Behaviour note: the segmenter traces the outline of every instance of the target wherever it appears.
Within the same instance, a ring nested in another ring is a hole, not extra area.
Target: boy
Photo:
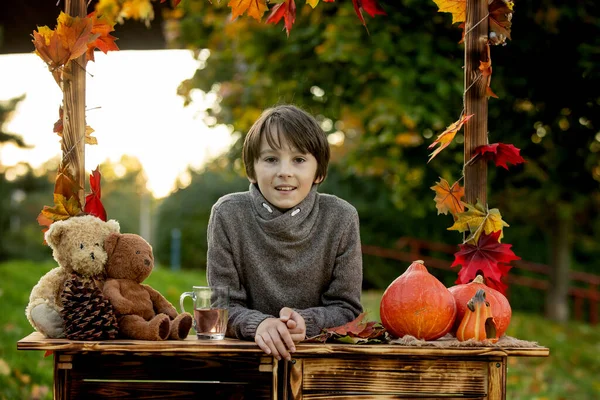
[[[295,106],[281,105],[264,111],[250,129],[243,146],[243,159],[247,175],[251,183],[248,192],[230,194],[219,199],[212,208],[208,229],[207,277],[209,285],[225,285],[230,287],[230,305],[227,336],[254,340],[263,351],[279,359],[291,359],[290,353],[295,351],[295,343],[320,333],[322,329],[342,325],[356,318],[362,311],[360,300],[362,280],[362,260],[359,231],[359,218],[355,208],[339,197],[317,193],[317,185],[325,179],[330,153],[326,135],[313,117]]]

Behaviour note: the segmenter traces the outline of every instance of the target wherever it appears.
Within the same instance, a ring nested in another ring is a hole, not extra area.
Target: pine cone
[[[83,277],[77,274],[72,274],[70,278],[66,281],[61,297],[63,308],[61,315],[65,323],[65,330],[66,338],[72,340],[95,340],[116,339],[118,332],[118,328],[117,319],[112,305],[104,296],[102,292],[96,283],[92,278]]]

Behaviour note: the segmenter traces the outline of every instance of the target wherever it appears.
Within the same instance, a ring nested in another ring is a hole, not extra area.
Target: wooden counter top
[[[254,342],[227,338],[223,340],[214,341],[210,340],[199,340],[192,334],[184,340],[149,341],[123,339],[98,341],[73,341],[65,339],[48,339],[38,332],[34,332],[17,342],[17,350],[33,350],[79,352],[131,353],[263,353]],[[366,354],[384,356],[455,356],[459,357],[472,356],[510,356],[533,357],[548,357],[549,349],[541,346],[508,348],[498,347],[458,347],[446,348],[419,346],[406,346],[394,344],[357,345],[341,344],[299,343],[295,355],[317,355],[340,354],[357,355]]]

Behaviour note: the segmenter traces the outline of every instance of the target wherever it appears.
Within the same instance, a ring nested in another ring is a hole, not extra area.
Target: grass
[[[554,324],[536,315],[515,312],[507,334],[520,339],[533,341],[550,348],[550,357],[544,358],[511,357],[508,361],[507,399],[516,400],[585,400],[600,399],[600,326],[591,326],[574,322],[564,325]],[[25,317],[24,312],[31,289],[42,275],[55,266],[54,262],[42,264],[25,261],[13,261],[0,264],[0,399],[52,399],[52,380],[53,362],[52,357],[44,357],[41,351],[17,351],[16,342],[30,333],[32,329]],[[179,295],[195,285],[206,284],[203,271],[181,271],[175,272],[162,268],[156,268],[146,282],[159,291],[179,309]],[[363,294],[363,304],[370,320],[379,320],[379,303],[382,292],[368,291]],[[185,308],[192,308],[189,298]]]

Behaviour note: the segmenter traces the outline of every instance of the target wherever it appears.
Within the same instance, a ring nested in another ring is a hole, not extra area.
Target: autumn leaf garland
[[[507,287],[501,280],[509,271],[511,261],[521,259],[510,250],[511,245],[500,243],[503,236],[503,228],[509,226],[502,218],[500,211],[495,208],[490,209],[478,200],[474,205],[463,202],[464,190],[459,183],[462,178],[451,185],[443,178],[430,188],[435,191],[434,201],[439,214],[451,212],[455,223],[447,229],[462,232],[466,238],[459,246],[460,250],[456,253],[452,267],[461,266],[456,284],[469,283],[480,272],[486,277],[486,284],[505,294]],[[479,62],[479,79],[484,79],[487,97],[498,97],[491,89],[492,66],[490,45],[505,44],[506,38],[510,39],[510,32],[513,7],[512,1],[504,0],[490,0],[488,10],[489,33],[487,43],[487,60]],[[495,165],[508,169],[508,162],[515,165],[525,162],[518,148],[511,144],[495,143],[477,147],[473,152],[474,156],[466,162],[465,166],[478,162],[494,161]],[[428,148],[439,147],[430,154],[429,162],[450,145],[456,134],[473,115],[464,116],[461,112],[461,117],[437,137]],[[459,23],[463,31],[461,42],[463,42],[465,35],[466,0],[433,0],[438,6],[440,12],[448,12],[452,14],[452,23]]]

